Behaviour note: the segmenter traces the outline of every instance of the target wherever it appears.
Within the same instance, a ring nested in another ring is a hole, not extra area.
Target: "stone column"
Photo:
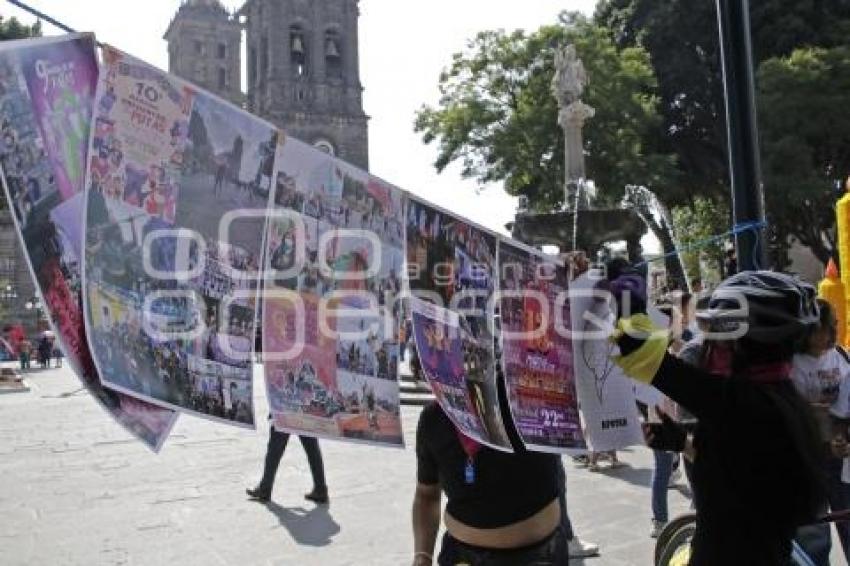
[[[565,139],[565,171],[567,183],[575,183],[586,178],[585,169],[585,161],[583,147],[583,127],[585,122],[596,114],[593,108],[579,100],[559,109],[558,122],[564,131]]]

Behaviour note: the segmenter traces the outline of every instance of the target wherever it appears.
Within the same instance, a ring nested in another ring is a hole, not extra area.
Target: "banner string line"
[[[672,251],[651,259],[636,263],[633,267],[642,267],[654,262],[660,261],[678,254],[693,251],[704,248],[714,243],[748,231],[757,231],[767,227],[768,223],[765,221],[749,221],[742,223],[736,224],[732,229],[726,232],[703,239],[688,245],[676,248]]]
[[[76,33],[76,30],[70,27],[42,12],[18,0],[6,0],[11,4],[26,11],[40,19],[41,19],[68,33]]]

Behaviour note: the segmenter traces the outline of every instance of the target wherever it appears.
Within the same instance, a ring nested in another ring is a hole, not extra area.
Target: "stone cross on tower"
[[[582,61],[578,57],[574,45],[568,45],[555,52],[555,72],[551,85],[551,92],[558,102],[559,110],[558,123],[563,128],[565,137],[565,169],[566,175],[565,184],[566,190],[565,201],[568,206],[573,202],[570,193],[581,185],[586,177],[582,131],[585,121],[594,116],[595,110],[580,99],[588,80]]]

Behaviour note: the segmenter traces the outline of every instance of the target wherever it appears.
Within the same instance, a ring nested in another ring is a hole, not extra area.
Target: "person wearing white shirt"
[[[845,460],[849,455],[847,441],[847,426],[841,424],[841,419],[850,419],[850,399],[850,364],[846,353],[836,345],[836,320],[831,306],[825,301],[818,299],[820,310],[820,324],[813,329],[803,344],[802,351],[794,356],[791,377],[796,388],[810,404],[819,426],[824,446],[825,472],[828,485],[828,500],[831,511],[840,511],[850,507],[850,484],[842,482],[842,469]],[[837,521],[836,526],[845,557],[850,559],[850,524]]]

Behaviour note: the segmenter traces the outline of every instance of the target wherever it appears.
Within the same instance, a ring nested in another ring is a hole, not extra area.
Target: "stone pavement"
[[[17,565],[317,565],[409,565],[412,543],[409,515],[415,477],[415,460],[412,445],[419,408],[404,407],[404,432],[408,450],[380,448],[337,442],[322,443],[332,501],[330,507],[317,507],[301,498],[310,487],[309,471],[299,442],[291,442],[280,468],[273,503],[267,506],[247,501],[243,489],[254,484],[260,472],[268,429],[264,421],[257,431],[242,430],[183,415],[159,455],[154,455],[124,432],[81,388],[68,369],[30,373],[31,392],[0,396],[0,565]],[[601,544],[602,557],[585,561],[588,566],[651,565],[653,541],[648,537],[651,455],[644,447],[620,453],[628,468],[595,474],[575,468],[568,458],[568,498],[571,518],[580,536]],[[686,509],[688,503],[678,491],[670,490],[671,516]],[[257,416],[267,413],[263,387],[256,388]]]

